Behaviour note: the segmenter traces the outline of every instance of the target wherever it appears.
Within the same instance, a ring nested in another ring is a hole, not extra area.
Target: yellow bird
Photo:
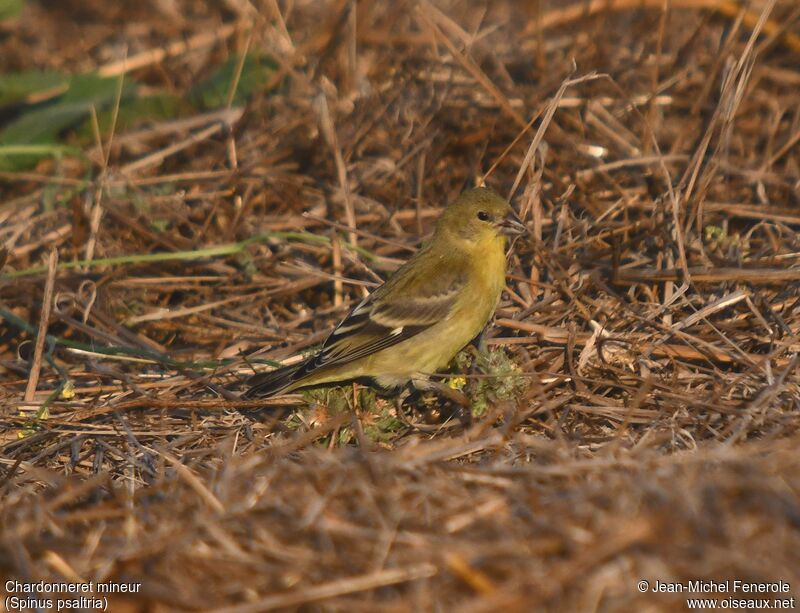
[[[442,386],[429,380],[430,375],[446,367],[458,352],[482,331],[495,310],[505,283],[507,237],[522,234],[526,229],[517,219],[507,201],[487,188],[476,188],[464,192],[446,208],[438,222],[432,239],[389,278],[356,306],[332,332],[319,352],[300,363],[253,376],[247,382],[251,387],[243,394],[243,398],[268,397],[306,387],[367,378],[383,389],[397,389],[411,382],[418,390],[435,389],[442,392]]]

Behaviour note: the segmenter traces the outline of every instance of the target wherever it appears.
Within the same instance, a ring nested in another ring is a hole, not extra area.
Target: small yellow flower
[[[64,385],[60,393],[60,398],[63,400],[70,400],[76,396],[74,381],[68,380]]]
[[[454,389],[461,390],[466,386],[466,377],[451,377],[448,381],[448,386]]]

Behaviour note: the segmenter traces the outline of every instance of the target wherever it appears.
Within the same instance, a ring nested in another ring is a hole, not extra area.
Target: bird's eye
[[[479,211],[477,214],[477,218],[482,221],[489,221],[490,217],[490,215],[485,211]]]

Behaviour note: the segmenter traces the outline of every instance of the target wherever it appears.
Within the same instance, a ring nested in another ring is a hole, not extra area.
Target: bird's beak
[[[499,231],[504,234],[513,237],[519,236],[527,232],[527,228],[521,223],[514,213],[513,213],[508,216],[496,224]]]

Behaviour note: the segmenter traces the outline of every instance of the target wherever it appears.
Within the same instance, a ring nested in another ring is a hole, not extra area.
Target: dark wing
[[[268,397],[279,394],[291,385],[296,380],[297,374],[304,368],[306,363],[304,362],[299,364],[278,368],[274,370],[262,373],[258,373],[250,377],[246,382],[249,387],[241,396],[242,399],[249,399],[261,397]]]
[[[467,281],[466,269],[453,261],[446,261],[426,251],[410,261],[395,273],[390,280],[364,299],[334,330],[325,342],[320,353],[308,362],[303,370],[305,374],[320,368],[343,365],[409,339],[437,323],[448,316]],[[423,271],[428,274],[422,279],[419,275]]]

